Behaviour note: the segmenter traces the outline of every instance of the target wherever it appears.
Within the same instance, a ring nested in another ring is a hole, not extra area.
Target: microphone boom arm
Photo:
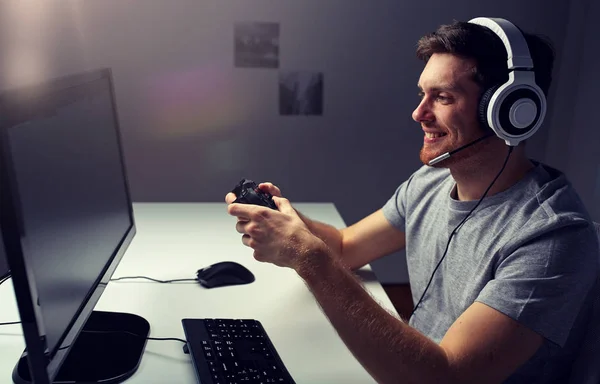
[[[452,155],[477,143],[489,137],[494,136],[493,134],[488,134],[477,139],[463,146],[453,150],[449,152],[447,152],[435,158],[428,162],[428,165],[432,166],[433,165],[438,163],[448,158]]]

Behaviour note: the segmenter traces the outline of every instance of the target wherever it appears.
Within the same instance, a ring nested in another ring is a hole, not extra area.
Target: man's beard
[[[423,144],[420,150],[419,157],[420,155],[420,161],[425,165],[429,165],[429,162],[437,157],[442,155],[456,148],[450,144],[444,146],[437,149],[427,148],[426,144]],[[445,159],[431,166],[437,168],[445,168],[449,163],[453,163],[451,162],[452,157],[448,158],[450,159]]]
[[[436,168],[446,168],[461,163],[468,165],[469,159],[471,159],[476,163],[479,161],[473,157],[482,151],[490,144],[489,140],[483,140],[467,148],[461,150],[452,155],[448,158],[430,166]],[[480,137],[475,137],[463,143],[450,143],[438,149],[427,148],[425,144],[421,147],[419,155],[421,162],[425,165],[429,165],[429,162],[437,157],[461,147],[479,138]],[[481,135],[488,135],[489,132],[482,131]]]

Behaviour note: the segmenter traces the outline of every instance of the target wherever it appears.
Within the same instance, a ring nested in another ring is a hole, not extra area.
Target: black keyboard
[[[197,374],[198,382],[202,384],[268,384],[272,383],[295,384],[275,349],[262,325],[259,321],[251,319],[182,319],[183,326],[187,342],[187,350],[190,354]]]

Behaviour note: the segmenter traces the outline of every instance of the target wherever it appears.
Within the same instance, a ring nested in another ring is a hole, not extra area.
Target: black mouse
[[[255,279],[254,275],[246,268],[242,265],[235,262],[225,261],[213,264],[197,271],[197,279],[201,285],[207,288],[244,284],[248,284],[254,281]]]

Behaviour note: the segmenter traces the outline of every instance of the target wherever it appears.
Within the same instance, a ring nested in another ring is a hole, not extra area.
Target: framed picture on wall
[[[281,71],[279,77],[279,107],[280,115],[316,115],[318,116],[323,114],[323,99],[324,77],[322,72],[312,71]]]
[[[269,22],[237,22],[234,26],[234,63],[235,67],[250,68],[279,68],[279,41],[280,27],[279,23]]]

